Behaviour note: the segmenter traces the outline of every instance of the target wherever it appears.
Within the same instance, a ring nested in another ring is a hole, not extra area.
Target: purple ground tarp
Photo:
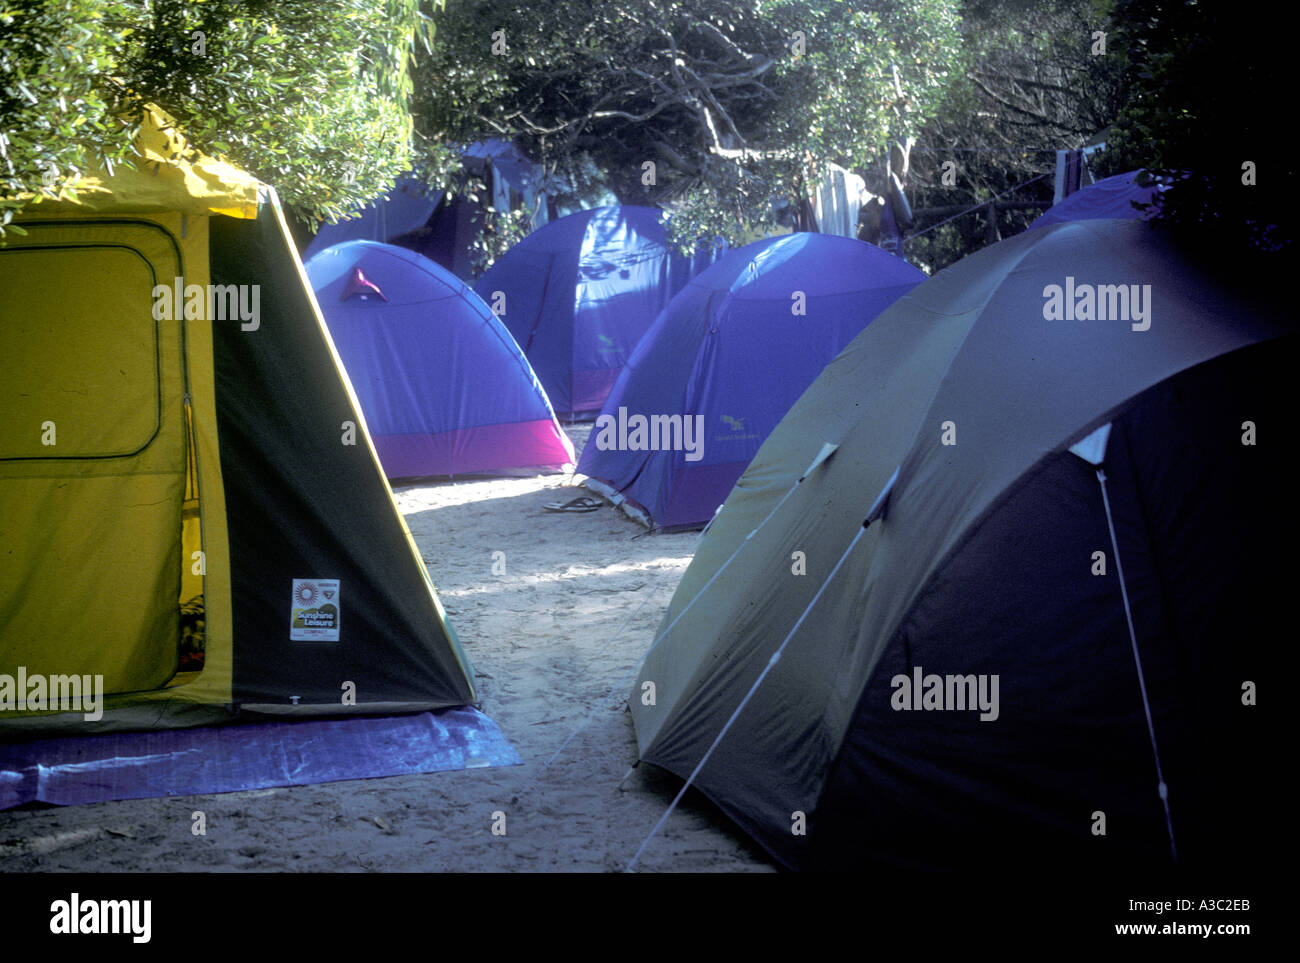
[[[67,805],[127,799],[216,793],[406,774],[522,764],[520,757],[491,719],[473,708],[463,707],[431,713],[332,720],[314,720],[106,734],[41,740],[0,746],[0,810],[35,801]]]

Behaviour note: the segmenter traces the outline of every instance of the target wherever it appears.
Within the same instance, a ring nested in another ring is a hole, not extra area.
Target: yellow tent
[[[227,716],[234,708],[263,713],[340,713],[432,708],[475,701],[473,676],[384,479],[353,394],[301,269],[273,191],[250,175],[191,149],[165,114],[150,108],[139,131],[137,166],[81,179],[76,198],[28,204],[0,255],[0,626],[0,730],[190,724]],[[104,718],[66,701],[73,676],[106,693]]]

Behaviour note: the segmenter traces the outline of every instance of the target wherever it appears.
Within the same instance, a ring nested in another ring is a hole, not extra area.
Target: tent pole
[[[1158,784],[1157,791],[1163,806],[1173,862],[1177,864],[1178,858],[1168,796],[1168,788],[1163,775],[1147,688],[1138,647],[1131,609],[1106,484],[1106,476],[1103,469],[1098,467],[1096,471],[1100,486],[1112,545],[1138,681],[1151,745],[1153,752]]]

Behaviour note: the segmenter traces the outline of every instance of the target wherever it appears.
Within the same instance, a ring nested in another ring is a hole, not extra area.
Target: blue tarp
[[[445,192],[432,192],[412,175],[400,177],[392,190],[361,208],[359,217],[321,226],[302,254],[304,261],[330,246],[352,240],[392,241],[427,224],[443,200]],[[495,207],[507,211],[510,207],[509,191],[513,190],[524,197],[525,204],[536,217],[545,217],[545,204],[537,205],[537,197],[541,179],[540,170],[510,143],[496,138],[471,144],[463,153],[466,166],[477,169],[489,162],[496,175],[489,185]],[[442,249],[451,238],[430,238],[423,241],[426,247]],[[435,226],[435,233],[456,232],[454,218]],[[462,259],[467,252],[450,252]]]
[[[469,706],[430,713],[116,733],[0,744],[0,810],[32,802],[71,805],[117,800],[217,793],[397,775],[522,764],[518,755],[491,718]]]
[[[622,493],[662,528],[702,527],[722,503],[769,433],[830,361],[879,313],[926,279],[924,274],[905,261],[863,241],[826,234],[799,233],[764,239],[727,254],[693,280],[673,299],[639,344],[607,400],[578,465],[578,471],[597,481],[588,485],[605,494]],[[661,446],[662,437],[635,438],[631,417],[701,418],[703,434],[695,452],[686,450],[685,421],[679,450],[645,450],[645,445]],[[612,447],[600,427],[621,421],[630,424],[626,447]]]
[[[464,154],[467,161],[485,164],[489,162],[496,175],[492,184],[494,206],[499,210],[506,210],[510,208],[508,192],[512,190],[524,197],[525,206],[532,210],[542,185],[542,170],[510,143],[499,139],[488,139],[471,145]],[[545,205],[538,207],[538,214],[545,215]]]
[[[694,258],[681,257],[668,248],[664,213],[640,206],[609,206],[582,211],[557,220],[536,231],[509,250],[484,275],[474,288],[494,310],[504,301],[501,318],[531,362],[557,414],[590,414],[598,411],[638,341],[671,298],[693,275],[713,261],[713,249],[703,244]]]

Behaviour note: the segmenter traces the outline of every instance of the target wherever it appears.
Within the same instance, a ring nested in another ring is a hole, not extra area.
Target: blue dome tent
[[[358,217],[321,225],[315,236],[302,252],[302,259],[306,262],[328,247],[354,240],[369,240],[387,242],[423,227],[430,219],[442,201],[441,192],[430,196],[423,184],[412,176],[400,178],[389,193],[362,208]]]
[[[771,430],[840,350],[883,310],[926,279],[924,274],[903,260],[862,241],[826,234],[800,233],[763,239],[731,252],[693,279],[672,301],[640,343],[606,403],[577,469],[588,476],[587,486],[622,504],[646,524],[671,529],[703,526],[723,502]],[[657,425],[675,429],[674,417],[681,421],[681,439],[663,439]],[[647,419],[644,439],[636,437],[637,418]]]
[[[1143,170],[1135,170],[1100,180],[1071,194],[1049,209],[1031,223],[1028,230],[1066,221],[1101,219],[1145,219],[1151,213],[1137,210],[1133,203],[1150,204],[1163,187],[1155,182],[1143,186],[1136,181]]]
[[[693,260],[673,253],[667,244],[664,213],[648,207],[609,206],[581,211],[559,219],[534,232],[504,254],[477,283],[474,290],[497,312],[533,365],[558,414],[572,416],[597,413],[640,338],[676,292],[711,259],[711,252],[702,250]]]
[[[574,462],[574,452],[528,363],[507,331],[468,286],[420,254],[373,241],[350,241],[323,250],[306,264],[307,274],[359,400],[381,462],[389,478],[452,475],[528,467],[557,469]]]

